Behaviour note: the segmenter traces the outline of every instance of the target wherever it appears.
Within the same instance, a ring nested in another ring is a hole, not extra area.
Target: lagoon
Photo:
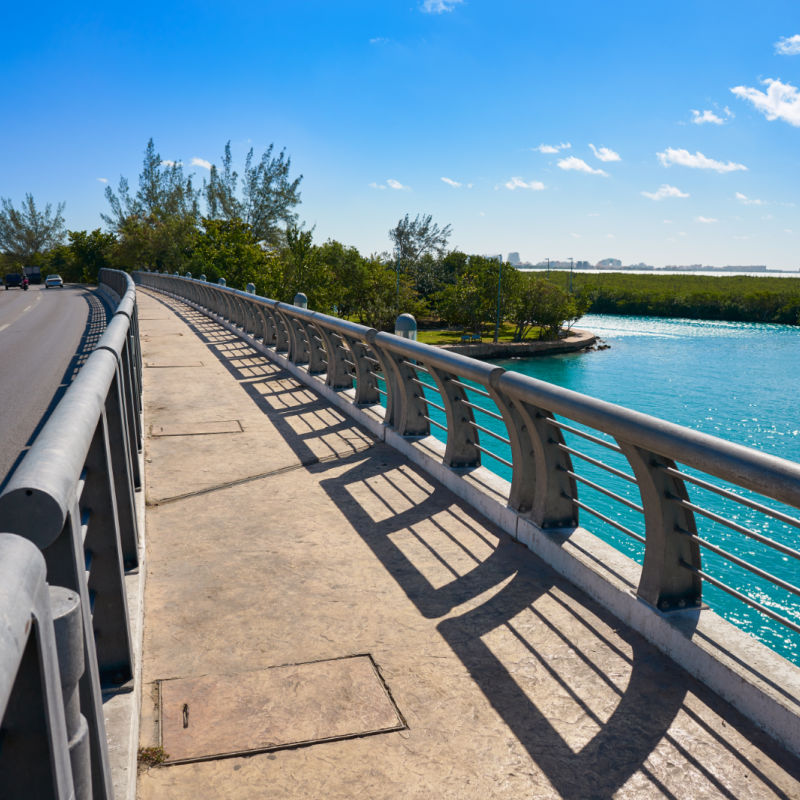
[[[789,326],[657,318],[588,315],[580,320],[579,327],[591,330],[611,346],[608,350],[499,361],[497,365],[785,458],[800,462],[800,328]],[[759,638],[788,659],[800,664],[800,645],[795,634],[777,623],[772,623],[723,592],[707,584],[703,598],[721,615]],[[800,620],[797,597],[758,582],[745,572],[736,570],[727,576],[741,588],[754,590],[759,600],[792,619]],[[641,558],[640,546],[586,515],[581,523],[635,558]],[[800,565],[774,552],[761,565],[795,584],[800,584]],[[770,534],[797,548],[798,530],[780,526]],[[485,465],[503,475],[504,468],[487,459]],[[606,477],[606,485],[622,492],[628,487],[610,485]],[[755,550],[744,557],[762,558]],[[603,510],[611,510],[601,502],[596,505]]]
[[[587,315],[579,321],[579,327],[591,330],[611,346],[606,350],[497,361],[498,365],[559,385],[800,463],[800,328],[791,326],[657,318]],[[715,587],[706,584],[703,599],[720,615],[757,637],[791,661],[800,664],[800,643],[796,634],[779,624],[772,622]],[[746,572],[704,553],[704,563],[715,567],[731,583],[783,615],[800,622],[800,607],[797,596],[776,589]],[[744,558],[800,586],[800,563],[748,541],[735,540],[725,531],[699,521],[700,529]],[[589,515],[582,515],[580,523],[639,561],[642,547]],[[798,529],[758,521],[759,530],[797,549],[800,536]],[[601,496],[594,505],[625,523],[624,510],[611,509]],[[508,469],[487,457],[485,465],[508,479]],[[614,487],[605,474],[603,484],[624,495],[629,489],[622,481]],[[738,518],[745,525],[751,521]]]

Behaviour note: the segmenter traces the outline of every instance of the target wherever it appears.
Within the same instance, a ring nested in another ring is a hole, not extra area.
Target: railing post
[[[354,405],[373,405],[379,402],[380,398],[377,379],[373,373],[380,362],[376,365],[371,356],[369,347],[364,343],[351,337],[342,336],[349,346],[353,359],[356,384],[356,395],[354,399]]]
[[[386,360],[394,375],[393,398],[398,404],[393,416],[393,424],[398,433],[403,436],[427,436],[430,432],[430,426],[426,417],[428,408],[422,396],[422,390],[414,383],[414,379],[418,379],[416,371],[408,362],[404,356],[388,352],[386,356]]]
[[[399,429],[400,411],[402,403],[397,385],[398,378],[397,373],[392,364],[392,359],[389,353],[385,351],[378,341],[380,333],[374,329],[370,329],[365,336],[373,353],[378,361],[383,374],[386,388],[386,408],[384,420],[385,424],[394,429]]]
[[[309,351],[309,355],[308,370],[309,374],[321,374],[327,372],[327,365],[328,357],[325,345],[325,340],[320,334],[319,327],[312,321],[298,321],[303,328]]]
[[[481,462],[480,453],[476,446],[480,439],[478,430],[473,427],[474,419],[472,409],[461,402],[467,400],[465,390],[453,384],[450,376],[426,363],[426,369],[436,385],[444,403],[447,423],[447,434],[444,461],[444,465],[455,468],[462,468],[479,466]]]
[[[62,587],[49,587],[49,597],[53,618],[54,630],[65,716],[68,743],[76,800],[91,800],[92,794],[91,760],[89,742],[89,730],[87,720],[80,712],[79,682],[85,668],[80,602],[78,594]]]
[[[642,571],[637,595],[646,602],[662,611],[671,611],[699,606],[701,599],[702,585],[700,577],[682,565],[682,561],[697,569],[701,568],[700,546],[690,537],[697,534],[693,513],[676,502],[674,498],[688,500],[688,495],[683,481],[667,473],[665,468],[677,468],[674,461],[617,439],[618,443],[629,462],[637,481],[644,511],[646,544]]]
[[[344,344],[342,336],[320,325],[318,331],[323,342],[327,361],[326,368],[326,385],[335,389],[348,389],[352,387],[352,377],[346,360],[348,352]]]
[[[126,424],[124,401],[124,394],[121,385],[122,372],[119,365],[106,398],[105,411],[108,428],[108,434],[111,444],[109,453],[110,461],[109,467],[113,480],[116,498],[116,506],[118,518],[122,557],[126,570],[138,566],[138,527],[134,496],[134,477],[131,463],[132,459],[130,444],[131,436]],[[134,455],[137,465],[139,458]]]
[[[86,460],[86,476],[81,502],[88,514],[88,524],[84,547],[87,555],[86,561],[90,563],[88,588],[94,595],[92,614],[100,679],[102,683],[123,684],[133,677],[133,659],[129,627],[115,489],[106,418],[103,409]]]
[[[33,798],[69,800],[75,796],[64,712],[64,695],[61,689],[49,590],[45,581],[46,570],[44,559],[35,544],[21,537],[10,534],[0,534],[0,721],[2,729],[0,748],[0,789],[7,800],[29,800]]]

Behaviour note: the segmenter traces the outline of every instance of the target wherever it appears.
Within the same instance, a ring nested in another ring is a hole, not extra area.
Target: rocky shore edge
[[[486,342],[463,343],[450,345],[438,345],[443,349],[481,360],[498,359],[502,358],[531,357],[578,351],[590,348],[599,342],[598,337],[589,331],[572,328],[562,339],[550,341],[500,342],[502,343]]]

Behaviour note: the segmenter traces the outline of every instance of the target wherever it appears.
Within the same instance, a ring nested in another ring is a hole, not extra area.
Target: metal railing
[[[101,269],[100,285],[118,306],[101,339],[62,398],[0,496],[0,531],[9,532],[36,544],[43,554],[47,583],[68,592],[75,599],[69,638],[56,634],[67,715],[66,720],[74,789],[63,790],[63,770],[48,791],[18,796],[90,797],[112,800],[113,794],[100,689],[129,689],[135,671],[123,573],[138,566],[138,533],[134,494],[141,481],[138,455],[141,448],[141,359],[134,283],[125,273]],[[6,689],[19,668],[21,676],[29,663],[3,653],[0,671],[0,714],[4,735],[2,748],[5,754],[9,707]],[[4,759],[0,760],[0,786],[4,789],[19,786],[18,774],[32,768]],[[14,619],[31,618],[31,609],[15,607],[13,597],[3,597],[2,614],[12,614]],[[63,662],[65,650],[75,650],[75,635],[81,637],[78,654]],[[48,755],[40,736],[36,745],[42,759]],[[59,730],[64,720],[46,723]],[[73,692],[67,683],[70,675],[77,687]],[[51,746],[61,748],[60,736]]]
[[[317,312],[221,286],[175,276],[139,272],[136,282],[182,299],[229,322],[323,383],[349,397],[355,406],[371,406],[385,424],[404,437],[436,436],[444,442],[443,464],[456,472],[473,471],[487,457],[495,470],[511,480],[506,505],[545,531],[575,528],[585,515],[617,536],[613,542],[641,564],[637,596],[663,613],[700,606],[704,584],[713,585],[794,633],[800,632],[797,531],[800,526],[800,465],[486,363]],[[738,590],[729,579],[731,566],[747,571],[757,584],[786,595],[780,612],[771,607],[756,590]],[[778,565],[758,566],[764,552],[779,553]],[[754,547],[745,547],[718,532],[722,527]],[[774,523],[780,530],[771,535],[767,523]]]

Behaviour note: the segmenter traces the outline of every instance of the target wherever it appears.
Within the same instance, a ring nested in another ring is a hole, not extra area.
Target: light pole
[[[502,256],[498,256],[498,292],[497,297],[496,322],[494,336],[494,343],[498,343],[499,332],[500,314],[501,287],[502,269],[503,261],[502,262]]]
[[[547,276],[549,279],[550,267],[550,260],[548,256],[547,258]]]

